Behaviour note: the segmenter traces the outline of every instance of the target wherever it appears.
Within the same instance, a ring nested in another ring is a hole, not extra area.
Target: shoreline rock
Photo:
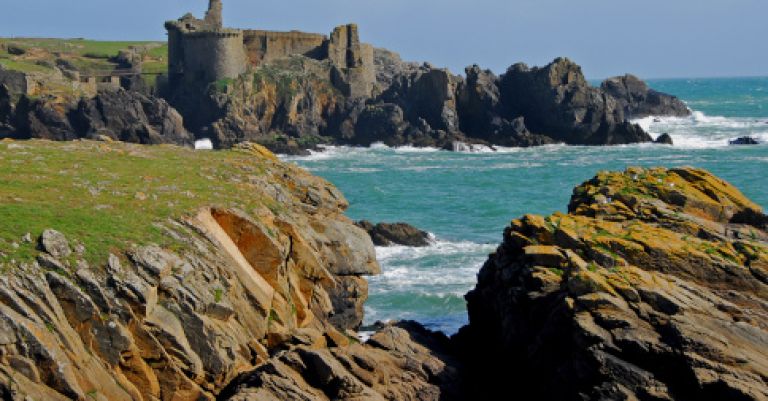
[[[496,399],[512,387],[521,399],[579,400],[584,399],[669,400],[712,399],[762,400],[768,398],[768,360],[764,351],[768,346],[768,236],[763,211],[729,184],[703,170],[690,168],[666,169],[629,168],[624,172],[604,172],[574,189],[568,214],[557,213],[547,217],[528,215],[516,220],[505,230],[504,241],[479,272],[477,286],[467,296],[470,323],[456,337],[474,381],[472,386],[486,391],[475,399]]]
[[[418,229],[406,223],[382,223],[374,224],[366,220],[355,222],[355,224],[367,232],[376,246],[387,246],[400,245],[414,247],[425,247],[432,244],[432,238],[429,233]]]
[[[762,143],[753,137],[745,136],[746,137],[742,137],[731,140],[729,140],[729,145],[733,146],[744,145],[758,145]]]

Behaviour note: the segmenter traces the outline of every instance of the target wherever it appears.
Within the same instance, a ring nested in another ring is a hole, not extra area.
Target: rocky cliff
[[[0,396],[10,400],[212,400],[236,377],[268,362],[278,351],[302,346],[294,352],[327,354],[326,347],[343,347],[358,342],[352,330],[360,325],[368,287],[363,276],[379,273],[371,239],[342,214],[348,203],[332,185],[297,168],[279,162],[271,153],[256,145],[225,153],[202,154],[176,147],[146,147],[116,143],[0,142],[3,183],[1,208],[4,219],[0,233]],[[16,161],[32,159],[45,164],[33,174],[19,170]],[[377,350],[394,367],[384,368],[390,375],[404,363]],[[381,349],[410,343],[392,345],[381,339]],[[423,348],[418,354],[428,360],[429,352]],[[34,185],[45,185],[44,194]],[[78,169],[67,170],[74,162]]]
[[[476,288],[467,295],[470,323],[457,338],[473,365],[481,395],[474,399],[499,399],[499,394],[515,393],[521,399],[582,400],[768,400],[768,215],[731,185],[705,171],[691,168],[657,169],[628,168],[625,172],[604,172],[574,189],[568,214],[557,213],[547,217],[530,215],[514,220],[504,233],[504,241],[480,271]]]
[[[371,97],[349,97],[333,84],[334,69],[331,63],[296,55],[263,65],[233,81],[222,81],[202,92],[181,88],[170,95],[171,101],[186,118],[187,124],[199,136],[211,136],[220,147],[227,147],[244,140],[256,141],[282,152],[309,148],[319,143],[346,144],[366,146],[379,141],[391,146],[407,145],[428,146],[452,149],[454,141],[507,146],[535,146],[560,142],[572,144],[607,145],[652,141],[651,137],[628,119],[649,115],[685,115],[690,112],[678,98],[650,90],[643,82],[631,76],[608,80],[601,88],[594,88],[587,82],[579,66],[567,59],[558,59],[543,68],[531,68],[517,63],[500,77],[474,66],[467,68],[465,77],[453,75],[450,71],[427,64],[419,65],[403,62],[397,54],[376,48],[374,60],[377,85]]]
[[[4,217],[0,237],[0,397],[10,400],[430,400],[763,400],[768,399],[768,216],[734,187],[701,169],[628,168],[625,172],[603,172],[575,189],[567,212],[512,220],[499,247],[480,271],[476,288],[467,295],[470,323],[452,340],[408,322],[380,326],[364,344],[357,336],[368,288],[364,276],[379,273],[370,236],[343,215],[347,202],[331,184],[280,161],[261,146],[248,144],[225,152],[198,152],[172,146],[147,147],[109,142],[4,141],[0,143],[0,212]],[[30,159],[39,165],[32,173],[24,162]]]

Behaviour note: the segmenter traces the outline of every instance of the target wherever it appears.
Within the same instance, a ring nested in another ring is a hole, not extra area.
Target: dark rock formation
[[[431,239],[430,234],[417,228],[405,223],[379,223],[375,225],[368,221],[364,220],[356,223],[356,225],[362,228],[370,235],[375,245],[380,246],[384,246],[401,245],[415,247],[424,247],[431,244]]]
[[[70,118],[75,129],[80,137],[93,137],[101,135],[117,140],[136,143],[149,144],[171,143],[184,146],[191,146],[195,138],[184,128],[183,120],[179,113],[164,100],[144,95],[138,92],[116,89],[102,91],[93,99],[80,101],[76,110],[70,113]]]
[[[460,78],[453,76],[448,70],[435,68],[430,65],[426,64],[415,71],[398,75],[392,84],[379,98],[382,101],[397,104],[402,108],[406,119],[414,125],[422,118],[432,129],[453,133],[459,131],[459,122],[456,110],[456,91]]]
[[[501,108],[502,116],[516,117],[524,115],[526,127],[533,132],[544,134],[556,140],[570,144],[601,145],[609,145],[651,141],[651,137],[638,126],[627,122],[624,113],[617,100],[598,89],[590,86],[584,77],[579,66],[567,59],[560,58],[544,68],[530,68],[523,64],[515,64],[500,78]]]
[[[194,141],[194,136],[185,129],[181,115],[164,100],[138,92],[119,89],[106,89],[99,92],[94,98],[88,99],[83,98],[78,101],[48,97],[34,98],[24,95],[15,94],[20,99],[14,104],[11,96],[3,96],[4,89],[0,89],[0,132],[6,131],[5,135],[18,139],[26,139],[71,140],[81,138],[109,138],[122,141],[146,144],[156,144],[167,143],[190,147]]]
[[[761,143],[756,139],[751,137],[745,136],[746,137],[742,137],[734,139],[729,141],[729,145],[757,145]]]
[[[14,113],[14,105],[11,100],[9,88],[3,84],[0,84],[0,136],[5,132],[9,132],[12,130],[11,119]]]
[[[764,231],[768,216],[732,186],[706,172],[690,168],[665,170],[632,168],[623,173],[604,172],[574,190],[568,214],[557,213],[546,218],[530,215],[513,221],[504,233],[504,241],[481,270],[476,288],[467,295],[470,323],[456,339],[471,362],[468,371],[475,373],[473,387],[482,390],[474,399],[498,399],[512,387],[518,399],[579,400],[767,400],[768,353],[768,234]]]
[[[14,138],[21,139],[28,139],[32,138],[52,140],[72,140],[78,138],[69,120],[67,113],[71,105],[57,103],[50,99],[34,99],[22,95],[15,107],[13,119],[13,129],[10,135]]]
[[[633,75],[629,74],[623,76],[610,78],[604,81],[600,86],[603,91],[617,100],[624,111],[626,118],[631,119],[640,118],[650,116],[675,116],[682,117],[690,115],[691,113],[687,106],[680,100],[676,97],[658,92],[649,88],[646,83]]]
[[[662,133],[654,142],[658,144],[670,145],[674,145],[672,137],[668,134],[666,133]]]

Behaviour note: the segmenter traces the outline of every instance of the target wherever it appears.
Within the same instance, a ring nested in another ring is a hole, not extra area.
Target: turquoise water
[[[695,112],[691,118],[648,118],[638,122],[654,135],[669,132],[677,145],[672,147],[648,144],[613,147],[583,147],[551,146],[528,149],[506,149],[493,153],[456,153],[427,149],[374,147],[364,148],[335,147],[311,156],[289,159],[334,183],[344,192],[350,202],[349,217],[374,221],[406,221],[434,234],[436,244],[427,248],[390,247],[376,249],[384,274],[371,279],[370,299],[366,307],[366,322],[391,319],[415,319],[432,328],[452,333],[467,321],[463,295],[474,286],[477,272],[487,256],[501,240],[502,231],[510,220],[527,213],[547,214],[566,210],[572,188],[603,169],[621,170],[631,165],[654,166],[694,166],[706,168],[736,185],[748,196],[763,206],[768,206],[768,145],[745,147],[729,147],[726,140],[748,134],[768,141],[768,78],[650,81],[652,87],[680,96]]]

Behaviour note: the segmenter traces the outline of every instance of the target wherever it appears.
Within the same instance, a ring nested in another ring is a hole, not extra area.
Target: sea
[[[669,132],[675,145],[640,144],[623,146],[595,147],[557,145],[532,148],[502,148],[495,152],[459,153],[427,148],[373,146],[369,148],[331,147],[304,157],[283,157],[334,183],[350,201],[348,217],[376,222],[406,222],[432,233],[433,245],[423,248],[402,247],[377,247],[376,252],[383,274],[370,278],[370,297],[366,305],[365,325],[380,321],[411,319],[450,335],[467,323],[464,295],[474,287],[477,273],[488,256],[500,244],[503,230],[511,220],[530,213],[547,215],[557,211],[565,212],[573,188],[603,170],[623,170],[628,166],[693,166],[707,169],[730,182],[758,204],[768,208],[768,78],[683,79],[648,80],[653,89],[679,96],[693,112],[688,118],[650,117],[635,121],[654,136]],[[765,143],[757,146],[728,146],[728,140],[749,135]]]

